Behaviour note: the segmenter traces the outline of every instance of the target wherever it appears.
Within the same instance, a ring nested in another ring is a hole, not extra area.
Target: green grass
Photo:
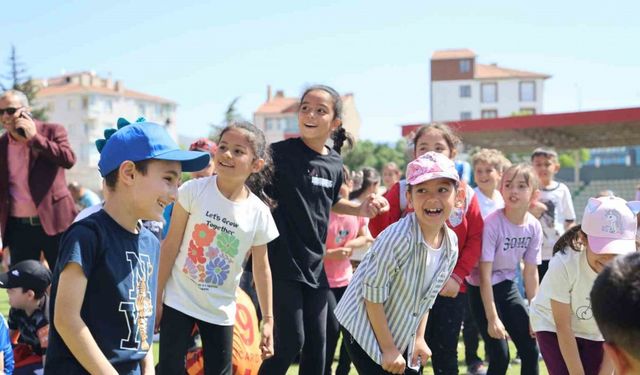
[[[0,289],[0,312],[7,318],[9,310],[8,297],[6,291]],[[459,368],[460,374],[466,374],[467,369],[463,359],[464,347],[461,339],[458,345],[458,353],[463,354],[459,358]],[[520,366],[512,364],[509,368],[507,374],[520,374]],[[298,365],[294,363],[287,372],[287,375],[298,375]],[[549,375],[543,362],[540,362],[540,375]],[[153,347],[154,353],[154,357],[157,363],[158,357],[158,344],[154,343]],[[423,373],[424,375],[431,375],[434,373],[429,365]],[[510,352],[513,357],[516,352],[515,346],[510,341]],[[481,342],[479,353],[480,356],[484,358],[483,345]],[[353,367],[350,374],[357,375],[357,373]],[[338,363],[334,362],[334,370]]]
[[[458,344],[459,362],[459,374],[467,374],[467,368],[464,362],[464,347],[462,339],[461,337]],[[520,365],[511,364],[506,374],[513,375],[520,374]],[[298,365],[294,363],[287,372],[287,375],[298,375]],[[549,375],[544,362],[540,361],[540,375]],[[516,349],[513,342],[509,341],[510,354],[515,357]],[[433,371],[429,363],[422,375],[432,375]],[[484,346],[481,341],[479,351],[479,356],[484,358]],[[350,375],[358,375],[352,364],[351,368]],[[337,365],[337,361],[334,361],[333,370],[335,371]]]

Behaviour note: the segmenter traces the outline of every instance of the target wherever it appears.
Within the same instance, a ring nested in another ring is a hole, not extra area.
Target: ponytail
[[[341,150],[346,140],[349,149],[353,148],[354,141],[352,135],[346,131],[342,125],[341,125],[331,134],[331,138],[333,142],[333,149],[339,154],[341,154]]]
[[[572,227],[568,230],[558,239],[553,248],[553,256],[558,252],[564,254],[567,247],[571,248],[574,251],[579,252],[586,248],[585,247],[586,234],[581,230],[581,225],[577,225]]]

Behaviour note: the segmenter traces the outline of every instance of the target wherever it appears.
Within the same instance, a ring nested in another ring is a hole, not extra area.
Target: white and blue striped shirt
[[[427,275],[428,246],[424,241],[422,234],[414,213],[409,215],[390,226],[380,234],[358,267],[344,295],[336,308],[335,313],[337,319],[363,349],[376,363],[381,364],[382,354],[366,312],[365,299],[371,302],[383,304],[387,322],[397,349],[403,354],[408,349],[408,358],[411,358],[417,329],[422,317],[432,306],[445,281],[449,278],[457,261],[458,251],[457,235],[443,224],[446,235],[443,240],[440,259],[433,275]]]

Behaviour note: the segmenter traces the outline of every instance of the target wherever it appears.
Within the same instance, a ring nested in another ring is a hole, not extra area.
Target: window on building
[[[484,103],[494,103],[498,101],[497,84],[495,83],[482,83],[481,86],[481,102]]]
[[[459,88],[459,94],[461,98],[470,98],[471,96],[471,86],[469,85],[461,85]]]
[[[497,110],[493,109],[489,110],[482,110],[481,113],[481,118],[486,119],[497,118],[498,116]]]
[[[109,99],[108,98],[105,102],[105,107],[107,112],[109,113],[113,113],[113,101]]]
[[[460,120],[470,120],[472,117],[472,113],[468,111],[465,111],[460,113]]]
[[[536,113],[536,112],[535,108],[521,108],[519,112],[520,115],[535,115]]]
[[[465,59],[463,60],[459,60],[459,69],[460,73],[467,73],[471,71],[471,60]]]
[[[68,105],[68,110],[75,110],[76,108],[76,101],[73,99],[69,99],[67,103]]]
[[[139,117],[140,116],[145,116],[146,112],[146,107],[143,103],[139,103],[138,106]]]
[[[88,109],[89,100],[87,96],[83,96],[82,99],[82,109],[84,110]]]
[[[520,101],[530,102],[531,101],[535,101],[536,97],[535,82],[531,81],[523,81],[519,83],[519,97]]]
[[[277,119],[270,118],[266,118],[268,119],[265,119],[265,130],[267,131],[276,130],[277,128]]]

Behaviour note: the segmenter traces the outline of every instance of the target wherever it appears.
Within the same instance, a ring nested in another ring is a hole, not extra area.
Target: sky
[[[31,76],[38,78],[55,76],[65,72],[90,71],[122,81],[127,88],[177,101],[177,124],[180,135],[207,136],[210,123],[221,123],[228,104],[236,97],[240,97],[237,107],[243,118],[252,120],[254,111],[266,100],[267,84],[291,97],[298,97],[306,86],[317,83],[329,84],[342,93],[353,93],[362,124],[360,137],[378,142],[399,139],[401,124],[429,121],[429,61],[433,52],[441,49],[470,48],[478,55],[477,62],[552,75],[544,87],[544,113],[551,113],[640,106],[640,21],[640,2],[635,0],[609,2],[595,1],[430,1],[426,0],[404,1],[214,1],[29,1],[5,3],[0,36],[0,62],[7,60],[12,43]]]

